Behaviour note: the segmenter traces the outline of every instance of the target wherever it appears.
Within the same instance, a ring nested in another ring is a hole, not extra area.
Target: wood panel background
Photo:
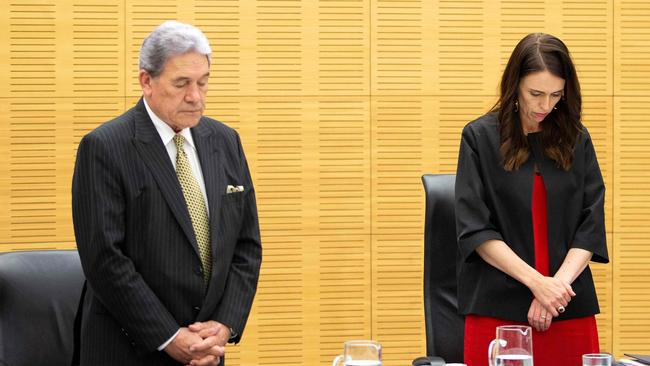
[[[0,216],[0,251],[75,248],[70,215],[70,183],[77,143],[86,132],[130,107],[140,95],[136,77],[138,52],[143,37],[164,19],[180,19],[203,28],[214,49],[207,114],[223,121],[241,132],[256,185],[265,251],[259,291],[243,343],[228,350],[230,365],[328,365],[347,339],[373,338],[383,343],[385,366],[410,364],[410,359],[424,354],[424,326],[422,306],[423,198],[420,177],[423,173],[454,173],[461,127],[494,104],[500,74],[515,43],[527,33],[542,31],[560,36],[573,52],[584,93],[584,121],[593,135],[607,187],[606,215],[611,264],[593,265],[602,311],[598,318],[602,349],[620,356],[625,352],[649,353],[650,249],[649,245],[650,113],[650,6],[642,0],[339,0],[212,0],[115,0],[5,0],[0,11],[0,102]]]

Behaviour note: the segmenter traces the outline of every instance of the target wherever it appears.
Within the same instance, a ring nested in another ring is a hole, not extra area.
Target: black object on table
[[[419,357],[412,361],[412,366],[443,366],[446,364],[443,358],[432,356],[428,356],[430,357]]]

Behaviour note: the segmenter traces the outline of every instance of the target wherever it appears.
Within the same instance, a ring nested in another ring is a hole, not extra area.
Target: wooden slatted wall
[[[598,316],[602,349],[620,355],[624,352],[649,352],[650,317],[647,313],[650,253],[646,220],[650,213],[647,190],[650,129],[647,93],[650,89],[650,7],[641,0],[464,0],[258,0],[254,1],[162,0],[6,0],[0,11],[0,67],[0,128],[0,204],[0,251],[75,247],[70,218],[70,181],[77,143],[86,132],[133,105],[140,95],[137,79],[138,51],[143,37],[165,18],[190,22],[204,29],[214,48],[207,114],[234,126],[242,135],[257,189],[265,253],[259,291],[244,342],[229,349],[229,363],[237,365],[328,365],[347,339],[372,338],[383,342],[385,365],[403,365],[424,352],[424,327],[422,307],[423,199],[420,176],[428,172],[447,173],[455,171],[460,129],[494,104],[499,77],[516,42],[528,32],[545,31],[561,37],[573,51],[584,93],[584,120],[594,138],[607,187],[607,228],[612,264],[593,266],[603,313]]]
[[[650,345],[647,340],[650,329],[650,318],[648,314],[650,271],[649,225],[647,221],[650,214],[650,197],[648,193],[650,173],[650,150],[648,146],[650,135],[649,117],[650,113],[648,93],[650,89],[650,21],[650,7],[646,1],[623,0],[615,2],[615,26],[614,49],[615,61],[614,74],[614,126],[613,130],[615,162],[614,166],[613,211],[614,246],[613,251],[615,257],[613,319],[614,352],[619,354],[635,348],[650,354]]]

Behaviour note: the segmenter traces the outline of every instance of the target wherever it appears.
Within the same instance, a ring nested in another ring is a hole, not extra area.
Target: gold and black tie
[[[203,267],[203,272],[206,285],[210,278],[212,261],[210,239],[210,231],[208,214],[204,198],[199,185],[193,173],[187,156],[184,149],[184,143],[185,139],[182,135],[176,134],[173,139],[177,149],[176,166],[176,171],[188,208],[199,249],[200,257]]]

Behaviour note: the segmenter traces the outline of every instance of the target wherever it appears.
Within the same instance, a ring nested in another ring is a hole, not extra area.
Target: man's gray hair
[[[145,70],[154,78],[161,74],[166,62],[170,57],[187,53],[188,52],[197,52],[206,56],[209,64],[211,63],[211,49],[207,38],[202,31],[191,25],[182,23],[175,21],[166,21],[160,25],[149,35],[145,38],[141,47],[139,59],[139,68]]]

